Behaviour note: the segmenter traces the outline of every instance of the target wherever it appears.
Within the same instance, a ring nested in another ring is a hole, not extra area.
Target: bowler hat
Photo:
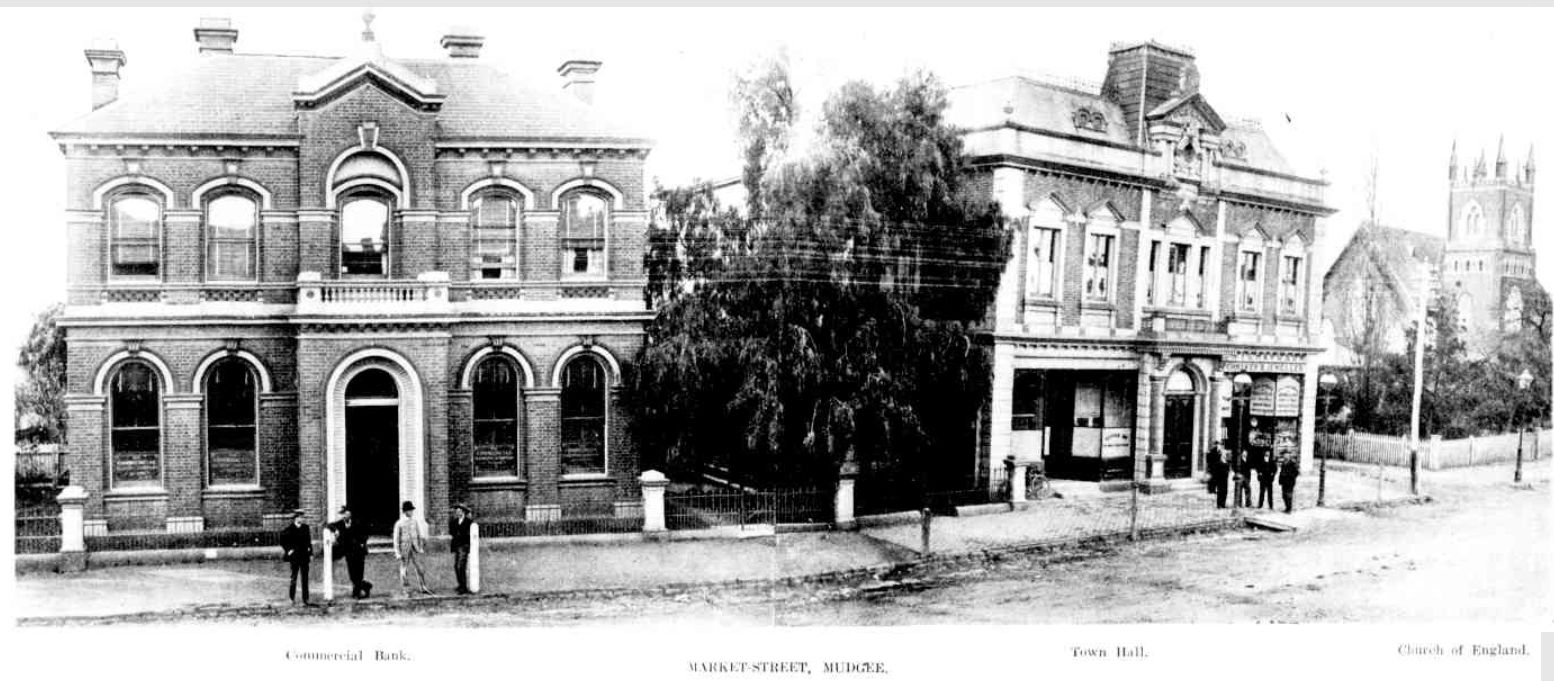
[[[469,507],[463,503],[457,503],[453,505],[453,508],[464,511],[467,513],[470,511]]]
[[[302,509],[294,509],[290,514],[294,517],[299,517],[305,515],[305,511]]]
[[[402,503],[401,510],[402,512],[406,512],[414,510],[416,508],[412,501],[405,501]]]
[[[346,505],[342,505],[339,509],[337,513],[345,513],[350,512],[350,508]]]

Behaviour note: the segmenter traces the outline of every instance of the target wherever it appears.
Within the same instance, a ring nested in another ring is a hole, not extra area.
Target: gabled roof
[[[1146,115],[1146,119],[1152,120],[1169,117],[1173,113],[1181,109],[1190,107],[1204,119],[1211,126],[1211,132],[1218,134],[1226,128],[1225,122],[1200,93],[1194,92],[1187,95],[1177,96],[1162,103]]]
[[[293,99],[298,106],[313,107],[326,103],[351,90],[362,80],[370,80],[386,91],[406,102],[428,110],[434,110],[440,106],[445,96],[438,93],[436,81],[416,73],[394,61],[387,59],[376,42],[363,42],[355,54],[348,56],[321,70],[299,76]]]
[[[53,134],[66,137],[295,138],[298,134],[295,95],[312,87],[315,94],[340,94],[335,88],[353,89],[365,80],[383,88],[387,79],[403,90],[397,97],[412,93],[427,101],[443,98],[438,116],[439,138],[445,140],[556,141],[608,143],[634,147],[651,146],[643,135],[555,87],[534,87],[489,64],[470,59],[398,60],[384,64],[370,59],[272,55],[236,54],[196,57],[177,70],[143,82],[128,79],[118,100],[59,127]]]

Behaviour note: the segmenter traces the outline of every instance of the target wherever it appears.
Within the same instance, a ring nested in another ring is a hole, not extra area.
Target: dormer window
[[[374,193],[353,194],[344,199],[340,211],[340,225],[341,245],[340,274],[347,276],[385,276],[388,271],[388,232],[390,208],[386,199]]]
[[[488,192],[475,198],[472,204],[473,220],[472,258],[471,263],[473,278],[480,280],[515,279],[518,271],[518,256],[517,245],[521,211],[521,205],[518,198],[507,192]]]
[[[609,204],[603,196],[588,191],[575,191],[562,198],[562,224],[561,245],[564,277],[581,278],[601,278],[605,276],[605,237],[609,219]]]
[[[113,277],[136,278],[154,278],[159,276],[162,206],[151,195],[138,192],[126,192],[111,199],[109,211],[109,224],[111,239],[111,272]]]
[[[206,204],[205,216],[207,231],[207,277],[214,281],[245,281],[255,279],[255,251],[258,204],[246,195],[237,193],[222,194]]]

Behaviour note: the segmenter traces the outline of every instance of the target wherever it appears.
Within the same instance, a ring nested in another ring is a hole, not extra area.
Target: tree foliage
[[[1544,423],[1550,407],[1551,353],[1548,296],[1530,297],[1518,328],[1505,334],[1494,352],[1481,356],[1471,354],[1459,321],[1455,296],[1441,294],[1427,311],[1426,340],[1422,377],[1420,427],[1422,435],[1438,434],[1448,438],[1514,430],[1524,424]],[[1335,425],[1370,432],[1406,436],[1411,429],[1415,324],[1408,328],[1405,353],[1372,353],[1337,390],[1342,404],[1352,406],[1348,420]],[[1519,390],[1516,379],[1525,369],[1533,378],[1528,388]]]
[[[630,383],[647,466],[718,467],[743,480],[766,483],[821,483],[834,481],[838,465],[848,461],[920,482],[947,470],[968,470],[977,412],[988,394],[989,352],[976,338],[976,328],[992,302],[1008,250],[1008,236],[996,206],[964,183],[959,135],[943,121],[945,90],[934,77],[918,73],[887,88],[852,82],[833,94],[822,108],[811,149],[789,150],[797,110],[785,66],[780,59],[764,63],[738,83],[748,200],[744,210],[720,206],[706,186],[660,190],[648,257],[649,297],[659,309]]]
[[[15,402],[15,433],[18,441],[50,443],[64,443],[66,430],[66,414],[64,400],[66,381],[66,354],[63,331],[57,326],[56,321],[63,308],[62,304],[55,304],[38,314],[18,357],[18,364],[24,373],[14,390]]]

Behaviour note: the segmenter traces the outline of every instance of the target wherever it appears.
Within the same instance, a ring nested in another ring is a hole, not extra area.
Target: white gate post
[[[323,595],[325,601],[332,602],[334,597],[333,576],[333,544],[330,530],[326,521],[321,528],[320,539],[322,544],[323,568]]]
[[[84,505],[89,495],[82,486],[72,485],[65,487],[56,499],[60,507],[61,538],[60,559],[60,571],[65,572],[72,572],[84,570],[86,566],[86,555],[84,541]]]
[[[639,479],[643,496],[644,523],[643,528],[644,533],[661,533],[666,531],[665,517],[664,494],[668,481],[662,473],[655,470],[649,470],[642,473]]]
[[[834,500],[834,527],[839,530],[850,530],[856,527],[855,512],[855,482],[859,469],[855,462],[846,462],[840,469]]]
[[[1015,510],[1024,509],[1027,505],[1026,474],[1029,462],[1018,458],[1014,455],[1010,455],[1004,462],[1007,474],[1010,507]]]
[[[480,571],[480,542],[479,523],[472,522],[470,526],[470,552],[466,569],[468,574],[468,588],[473,593],[479,593],[481,588]]]

